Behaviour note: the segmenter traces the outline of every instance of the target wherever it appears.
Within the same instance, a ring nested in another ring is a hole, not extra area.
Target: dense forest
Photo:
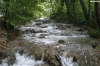
[[[0,0],[0,66],[15,66],[19,65],[26,66],[100,66],[100,0]]]
[[[99,2],[95,2],[95,1],[99,1],[100,0],[96,0],[93,2],[90,0],[52,0],[54,1],[50,0],[29,0],[31,1],[25,0],[0,0],[0,13],[2,16],[0,19],[7,28],[14,27],[17,25],[27,23],[25,22],[29,22],[29,21],[42,16],[46,16],[56,20],[59,22],[61,22],[72,23],[79,26],[85,25],[83,26],[87,26],[89,27],[90,35],[94,37],[98,37],[100,30],[100,4]]]

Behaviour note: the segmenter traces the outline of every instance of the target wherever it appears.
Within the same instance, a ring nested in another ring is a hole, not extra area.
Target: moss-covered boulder
[[[65,40],[59,40],[58,43],[65,43]]]

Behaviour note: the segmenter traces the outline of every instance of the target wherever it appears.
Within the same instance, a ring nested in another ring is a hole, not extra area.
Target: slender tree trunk
[[[85,4],[83,0],[80,0],[80,3],[82,7],[83,13],[87,21],[89,21],[88,18],[88,14]]]
[[[100,6],[99,2],[95,2],[95,9],[97,21],[99,28],[100,30]],[[100,0],[96,0],[94,1],[98,1]]]
[[[76,14],[75,3],[73,1],[73,5],[74,17],[74,23],[76,23],[77,22],[76,18]]]
[[[90,0],[88,0],[88,9],[87,9],[85,4],[83,0],[80,0],[80,4],[81,4],[84,16],[87,21],[89,26],[95,28],[96,26],[95,27],[96,23],[91,19],[90,14],[91,10],[90,12],[91,9]]]
[[[70,10],[70,5],[69,0],[64,0],[66,5],[67,11],[67,15],[70,17],[72,17]]]
[[[90,14],[91,5],[90,4],[90,0],[88,2],[88,22],[92,22],[91,21]],[[90,24],[91,23],[89,23],[89,24]]]
[[[87,10],[88,18],[88,22],[89,26],[94,28],[97,27],[96,24],[97,26],[96,22],[93,21],[90,16],[91,12],[91,5],[90,0],[88,0],[88,12]]]

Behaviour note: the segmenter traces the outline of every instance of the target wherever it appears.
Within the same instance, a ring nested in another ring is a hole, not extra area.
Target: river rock
[[[73,62],[77,62],[77,59],[75,55],[73,58]]]
[[[42,22],[36,22],[36,26],[37,24],[38,26],[42,24]]]
[[[24,50],[22,49],[19,51],[20,55],[23,55],[24,54]]]
[[[92,48],[96,48],[97,47],[97,43],[98,42],[94,41],[92,43],[91,42]]]
[[[65,40],[59,40],[58,43],[65,43]]]

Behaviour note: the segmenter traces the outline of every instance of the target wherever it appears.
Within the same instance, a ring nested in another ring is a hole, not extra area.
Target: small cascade
[[[64,56],[60,56],[61,60],[62,66],[73,66],[72,60],[74,59],[72,58],[67,58]]]
[[[27,57],[27,55],[23,54],[22,56],[18,53],[16,53],[16,61],[13,66],[19,66],[17,65],[26,66],[24,65],[29,66],[33,66],[38,65],[39,66],[44,63],[44,62],[40,60],[41,61],[37,61],[35,60],[31,57]]]
[[[77,66],[79,65],[75,62],[73,62],[73,57],[67,57],[67,53],[66,52],[62,55],[58,55],[57,57],[59,60],[61,64],[61,66]]]
[[[36,61],[33,57],[29,57],[25,54],[21,55],[19,53],[15,53],[16,59],[15,63],[11,66],[42,66],[40,65],[45,63],[41,60]],[[8,61],[6,58],[5,61],[4,59],[1,65],[0,63],[0,66],[9,66]]]

